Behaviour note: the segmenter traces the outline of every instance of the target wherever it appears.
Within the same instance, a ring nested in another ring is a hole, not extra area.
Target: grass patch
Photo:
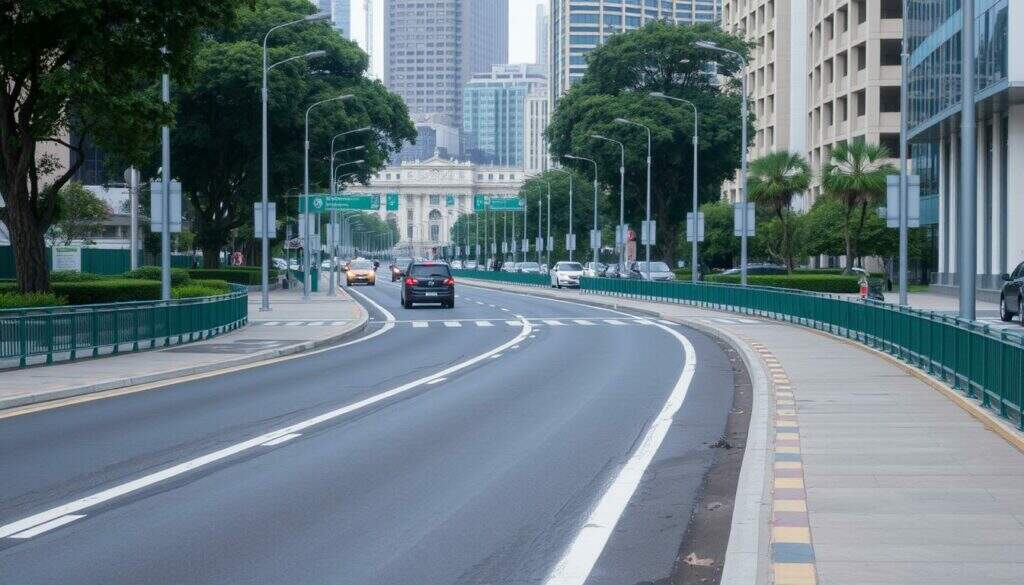
[[[0,292],[0,310],[54,306],[61,306],[67,304],[67,299],[52,293],[30,293]]]
[[[748,275],[748,283],[753,286],[759,286],[783,288],[815,292],[832,293],[859,293],[859,277],[854,275],[847,276],[836,274],[816,274],[798,273],[791,275]],[[709,282],[739,284],[741,275],[710,275],[705,279]]]

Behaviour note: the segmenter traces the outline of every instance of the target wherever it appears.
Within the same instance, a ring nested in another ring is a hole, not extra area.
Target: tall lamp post
[[[650,228],[651,224],[651,190],[652,142],[651,138],[652,134],[650,127],[634,121],[622,118],[616,118],[615,123],[626,124],[642,128],[647,132],[646,186],[645,221],[647,236],[644,243],[645,251],[645,265],[649,274],[650,271],[650,255],[652,235]]]
[[[550,169],[550,172],[563,173],[569,176],[569,195],[568,218],[568,239],[567,244],[572,242],[572,246],[567,245],[568,257],[569,261],[573,261],[573,254],[575,246],[574,236],[573,213],[573,201],[574,179],[574,173],[563,169]],[[549,209],[549,218],[550,216],[550,207]]]
[[[740,61],[741,87],[742,91],[741,110],[741,161],[740,180],[741,226],[741,286],[748,286],[748,233],[749,229],[748,220],[747,174],[748,142],[747,134],[748,122],[748,109],[747,105],[748,97],[747,62],[743,55],[735,51],[721,47],[715,43],[706,41],[698,41],[695,45],[701,48],[731,55]]]
[[[692,282],[698,282],[698,257],[699,247],[697,235],[698,191],[698,169],[699,155],[698,151],[699,141],[699,120],[697,106],[691,101],[667,95],[661,92],[650,92],[652,97],[673,101],[687,105],[692,108],[694,117],[692,144],[693,151],[692,158],[693,163],[692,182],[692,208],[694,221],[691,251],[691,273]]]
[[[593,190],[593,226],[591,234],[591,245],[593,257],[592,259],[595,276],[597,269],[597,264],[599,259],[600,239],[597,235],[599,230],[598,223],[598,166],[596,160],[588,158],[571,155],[564,155],[566,159],[583,161],[591,163],[594,169]]]
[[[590,138],[609,142],[618,145],[620,149],[620,165],[619,169],[620,177],[619,225],[616,230],[617,234],[617,245],[620,273],[625,267],[625,258],[626,232],[624,218],[624,193],[625,171],[624,163],[625,155],[625,147],[623,143],[617,140],[611,139],[602,135],[594,134]]]
[[[262,217],[255,220],[262,223],[263,236],[261,240],[261,311],[270,310],[269,299],[269,198],[268,171],[268,73],[273,67],[294,59],[288,59],[268,67],[268,41],[271,33],[282,28],[306,22],[312,22],[330,19],[331,14],[323,12],[272,27],[265,35],[262,46],[262,83],[261,88],[262,132],[261,198],[263,212]],[[313,51],[301,57],[312,58],[324,55],[325,51]]]
[[[304,168],[304,194],[306,207],[306,235],[304,264],[305,271],[303,299],[309,301],[312,283],[311,259],[312,253],[312,228],[313,224],[311,220],[312,214],[309,208],[309,152],[310,148],[309,133],[309,122],[310,112],[316,107],[326,103],[337,101],[346,101],[352,98],[351,93],[318,101],[308,106],[305,112]]]
[[[329,242],[331,252],[330,273],[330,277],[328,293],[331,295],[335,295],[336,265],[336,238],[334,234],[335,227],[337,224],[338,213],[335,211],[331,211],[329,224],[330,228],[329,235],[330,235]],[[333,151],[333,139],[332,142],[332,149],[330,181],[331,179],[330,192],[332,196],[337,194],[335,177],[338,169],[344,166],[358,164],[362,164],[363,160],[349,162],[336,165],[334,163],[336,155],[344,152],[365,150],[365,146],[358,146],[336,151]],[[355,173],[348,173],[345,177],[357,174]]]
[[[959,251],[958,266],[960,287],[959,292],[959,317],[973,321],[976,317],[977,236],[976,129],[976,112],[975,93],[976,89],[975,68],[975,2],[965,0],[962,4],[961,58],[962,68],[961,115],[961,193],[959,211],[959,227],[957,237]]]

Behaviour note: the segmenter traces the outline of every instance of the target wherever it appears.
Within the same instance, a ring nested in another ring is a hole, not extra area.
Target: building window
[[[439,205],[440,203],[440,195],[438,194],[431,194],[433,195],[429,195],[429,201],[430,205]]]
[[[866,115],[866,90],[860,90],[855,93],[855,98],[856,116],[860,117]]]
[[[880,112],[896,113],[900,112],[900,96],[901,94],[899,86],[884,86],[879,88]]]
[[[880,65],[885,66],[896,66],[900,65],[901,59],[901,39],[882,39],[880,42]]]

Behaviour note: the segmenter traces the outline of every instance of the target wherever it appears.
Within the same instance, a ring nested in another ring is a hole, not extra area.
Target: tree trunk
[[[46,247],[45,234],[46,228],[40,225],[28,196],[26,186],[16,185],[14,189],[19,189],[21,193],[12,193],[13,188],[6,191],[13,194],[6,198],[6,223],[8,228],[15,264],[17,282],[20,292],[46,292],[50,291],[48,268],[46,260]]]
[[[847,205],[845,212],[845,220],[843,228],[846,255],[845,256],[845,264],[843,272],[844,275],[848,275],[852,273],[853,263],[853,255],[852,237],[850,224],[852,217],[853,205]]]
[[[211,248],[205,247],[202,249],[203,257],[203,268],[210,269],[214,269],[219,268],[219,258],[220,248]]]
[[[788,274],[793,275],[795,263],[790,246],[789,228],[782,208],[776,208],[776,214],[780,221],[782,232],[781,252],[786,264]]]

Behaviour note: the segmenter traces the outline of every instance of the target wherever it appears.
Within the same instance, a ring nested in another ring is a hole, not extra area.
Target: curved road
[[[397,285],[383,282],[353,294],[371,311],[370,339],[260,366],[147,391],[0,419],[0,582],[24,584],[363,583],[632,583],[669,577],[712,454],[708,446],[721,438],[734,393],[730,361],[711,340],[694,331],[601,308],[460,285],[456,309],[400,308]]]

